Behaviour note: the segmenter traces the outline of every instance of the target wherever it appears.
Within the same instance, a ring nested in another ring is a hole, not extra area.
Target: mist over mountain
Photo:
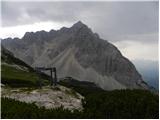
[[[142,60],[133,60],[132,62],[134,63],[137,69],[141,74],[144,81],[145,81],[151,86],[157,89],[158,91],[159,87],[159,72],[158,61]]]
[[[35,33],[31,32],[27,32],[22,39],[15,38],[13,39],[9,38],[2,40],[2,44],[8,49],[14,53],[16,57],[21,59],[33,67],[40,66],[52,67],[55,66],[58,72],[57,72],[59,79],[64,77],[69,76],[81,81],[88,81],[93,82],[100,87],[106,90],[120,89],[124,89],[128,88],[131,89],[135,88],[142,89],[149,89],[149,86],[145,83],[133,64],[126,58],[125,58],[117,48],[106,40],[101,39],[97,33],[93,33],[91,29],[80,21],[76,23],[70,28],[63,27],[59,30],[52,30],[48,32],[42,31],[35,32]]]

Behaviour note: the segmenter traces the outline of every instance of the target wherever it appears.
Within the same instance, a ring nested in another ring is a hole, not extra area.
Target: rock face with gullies
[[[69,76],[82,81],[88,81],[96,83],[97,85],[106,90],[120,89],[124,89],[128,88],[131,89],[136,88],[149,89],[148,85],[143,81],[141,75],[137,71],[135,67],[128,59],[123,56],[117,48],[106,40],[100,38],[97,33],[93,33],[92,30],[80,21],[69,28],[64,27],[59,30],[55,31],[56,30],[51,30],[50,32],[40,31],[34,33],[32,32],[27,32],[22,39],[15,38],[13,39],[10,38],[2,40],[2,44],[8,49],[14,53],[16,57],[21,59],[33,67],[38,66],[55,66],[57,69],[58,77],[64,77]]]

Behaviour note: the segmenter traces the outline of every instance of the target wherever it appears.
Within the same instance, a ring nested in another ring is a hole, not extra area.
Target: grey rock
[[[69,28],[64,27],[57,31],[53,30],[49,32],[41,31],[33,33],[34,32],[27,32],[22,39],[10,39],[12,38],[2,40],[2,44],[4,46],[15,54],[15,56],[20,58],[32,66],[56,66],[58,71],[58,76],[63,77],[70,76],[79,80],[86,81],[90,81],[95,83],[102,88],[107,90],[120,89],[125,89],[127,88],[132,89],[136,88],[141,89],[149,89],[148,85],[143,81],[141,76],[138,72],[133,64],[126,58],[125,58],[117,48],[106,40],[101,39],[97,33],[93,33],[91,29],[80,21]]]

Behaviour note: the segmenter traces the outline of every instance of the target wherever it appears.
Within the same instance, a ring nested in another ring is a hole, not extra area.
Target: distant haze
[[[137,69],[141,74],[144,80],[150,85],[158,90],[159,88],[159,66],[158,61],[152,61],[136,60],[131,61],[134,63]]]

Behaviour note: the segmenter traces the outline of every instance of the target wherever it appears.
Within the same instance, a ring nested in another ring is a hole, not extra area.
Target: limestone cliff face
[[[32,33],[26,33],[22,39],[15,38],[14,40],[9,38],[2,41],[2,44],[11,51],[18,57],[32,66],[53,66],[57,67],[58,74],[59,78],[69,76],[82,81],[90,81],[95,83],[102,88],[107,90],[120,89],[131,88],[129,89],[136,88],[142,88],[148,89],[148,85],[143,81],[141,75],[137,71],[135,67],[127,58],[123,57],[119,50],[113,45],[106,40],[102,40],[96,33],[93,33],[91,29],[86,26],[86,25],[79,21],[70,28],[66,28],[64,27],[57,31],[53,30],[49,32],[41,31],[35,33],[31,32]]]

